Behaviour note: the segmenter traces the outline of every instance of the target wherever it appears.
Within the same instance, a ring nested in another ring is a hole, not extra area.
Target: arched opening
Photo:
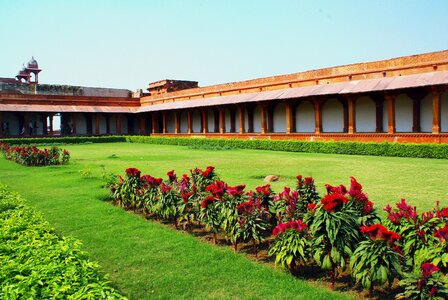
[[[448,132],[448,92],[446,92],[442,94],[441,99],[441,132]]]
[[[174,133],[175,131],[174,113],[173,111],[170,111],[166,112],[166,125],[167,133]]]
[[[286,131],[286,110],[285,103],[281,102],[274,106],[272,117],[273,115],[273,132],[278,133],[282,132],[283,133],[287,132]]]
[[[184,110],[181,110],[179,114],[180,128],[180,133],[188,133],[188,112]]]
[[[296,132],[306,133],[310,133],[315,131],[315,117],[314,108],[313,104],[309,101],[300,101],[297,106],[296,109],[295,113],[296,119]]]
[[[344,126],[344,114],[343,107],[342,103],[338,100],[333,98],[331,98],[323,103],[322,112],[322,132],[343,132]]]
[[[355,108],[356,112],[356,132],[376,132],[376,104],[370,97],[366,96],[362,96],[356,100],[356,104]]]
[[[420,131],[423,132],[432,132],[432,120],[433,116],[432,99],[432,95],[433,94],[429,93],[421,100],[420,105]]]
[[[395,122],[396,132],[412,132],[413,118],[413,102],[406,94],[400,94],[395,100]]]
[[[196,109],[192,111],[192,122],[193,124],[192,133],[200,133],[201,131],[202,126],[201,125],[202,121],[202,117],[200,111]]]

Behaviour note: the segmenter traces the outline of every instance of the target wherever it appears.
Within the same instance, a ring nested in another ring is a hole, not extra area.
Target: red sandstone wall
[[[398,76],[437,71],[448,71],[448,50],[404,57],[365,63],[361,63],[315,70],[298,73],[268,77],[250,80],[216,85],[200,88],[191,89],[164,94],[142,97],[141,102],[142,106],[183,100],[198,99],[242,93],[249,93],[294,87],[298,87],[341,82],[346,81]]]

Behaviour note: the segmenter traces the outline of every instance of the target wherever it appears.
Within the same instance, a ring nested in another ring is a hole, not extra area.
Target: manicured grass
[[[84,247],[100,264],[120,290],[132,299],[157,298],[260,298],[333,299],[347,296],[313,287],[285,273],[251,261],[227,248],[220,248],[205,244],[190,236],[126,212],[103,201],[108,192],[101,189],[101,173],[105,171],[123,174],[125,168],[134,167],[141,169],[142,173],[165,177],[166,171],[173,169],[180,175],[195,167],[204,168],[208,165],[214,165],[221,178],[230,184],[246,183],[249,189],[262,184],[264,176],[270,174],[280,175],[281,180],[272,184],[275,191],[280,192],[284,185],[295,187],[295,175],[314,176],[322,193],[325,183],[349,185],[349,176],[355,176],[378,207],[397,202],[403,197],[424,210],[431,208],[437,199],[446,206],[447,198],[448,161],[442,160],[334,155],[241,150],[210,151],[189,149],[185,147],[140,144],[116,143],[108,144],[66,145],[71,154],[70,165],[35,168],[23,167],[0,158],[1,181],[22,194],[33,205],[45,213],[47,219],[64,235],[72,235],[84,242]],[[89,170],[92,178],[80,175]]]

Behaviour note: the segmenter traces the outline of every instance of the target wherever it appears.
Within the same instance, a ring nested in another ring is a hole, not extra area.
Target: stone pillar
[[[50,135],[53,135],[53,114],[49,114],[48,117],[48,118],[50,122]]]
[[[267,110],[265,105],[261,104],[260,105],[260,110],[261,128],[261,134],[266,134],[267,130]]]
[[[385,98],[386,100],[388,115],[388,132],[389,134],[393,134],[396,132],[395,123],[395,102],[396,96],[394,95],[390,95],[386,94]]]
[[[174,116],[174,133],[176,134],[180,133],[180,116],[178,111],[175,111],[173,112]]]
[[[95,116],[95,135],[100,135],[100,115],[98,112]]]
[[[121,115],[119,114],[116,115],[115,126],[116,130],[116,134],[119,135],[121,134],[121,126],[122,128],[121,119]]]
[[[29,113],[27,112],[25,112],[23,116],[23,126],[21,127],[24,127],[25,131],[23,134],[24,136],[28,136],[30,135],[29,132]]]
[[[356,99],[354,96],[350,96],[347,98],[348,110],[348,134],[354,134],[356,131]]]
[[[315,134],[321,134],[322,132],[322,113],[321,109],[322,105],[322,101],[318,99],[313,99],[312,101],[314,105],[315,119]]]
[[[153,112],[151,116],[152,126],[152,131],[153,135],[154,133],[158,133],[159,129],[158,122],[158,117],[156,112]]]
[[[285,102],[286,120],[286,134],[290,134],[290,133],[294,132],[294,130],[293,126],[295,127],[293,123],[293,108],[290,102]]]
[[[348,100],[344,98],[340,100],[341,105],[342,103],[343,109],[343,132],[346,133],[348,132],[349,122],[349,115],[348,104]]]
[[[245,133],[245,109],[243,104],[242,104],[238,106],[239,120],[239,133],[241,134]]]
[[[162,112],[162,133],[164,134],[168,133],[167,126],[167,114],[166,112]]]
[[[222,134],[226,133],[225,115],[225,108],[219,108],[219,133]]]
[[[209,132],[208,127],[208,114],[207,109],[203,108],[205,109],[201,109],[202,123],[202,128],[201,132],[205,134]]]
[[[76,130],[77,125],[76,127],[76,114],[71,114],[70,118],[71,118],[73,128],[72,126],[72,134],[75,135],[76,135],[77,131]],[[110,131],[106,132],[109,133],[109,132]],[[106,116],[107,118],[107,115]]]
[[[144,114],[140,114],[142,115],[139,115],[139,134],[141,135],[145,135],[146,133],[146,120]]]
[[[193,132],[193,127],[192,112],[193,111],[189,110],[187,112],[187,118],[188,132],[187,130],[188,134],[194,133]]]
[[[433,100],[433,120],[432,133],[435,134],[440,134],[441,130],[441,100],[442,92],[441,90],[436,88],[437,87],[433,87],[431,91],[432,92]]]

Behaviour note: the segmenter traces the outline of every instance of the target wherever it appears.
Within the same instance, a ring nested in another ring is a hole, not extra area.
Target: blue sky
[[[40,83],[48,83],[136,89],[146,88],[149,82],[167,78],[199,81],[200,86],[292,73],[320,68],[389,58],[448,49],[447,19],[448,11],[448,1],[442,0],[346,1],[240,0],[214,1],[196,0],[100,1],[0,0],[0,77],[14,77],[22,65],[34,55],[43,70],[40,75]]]

